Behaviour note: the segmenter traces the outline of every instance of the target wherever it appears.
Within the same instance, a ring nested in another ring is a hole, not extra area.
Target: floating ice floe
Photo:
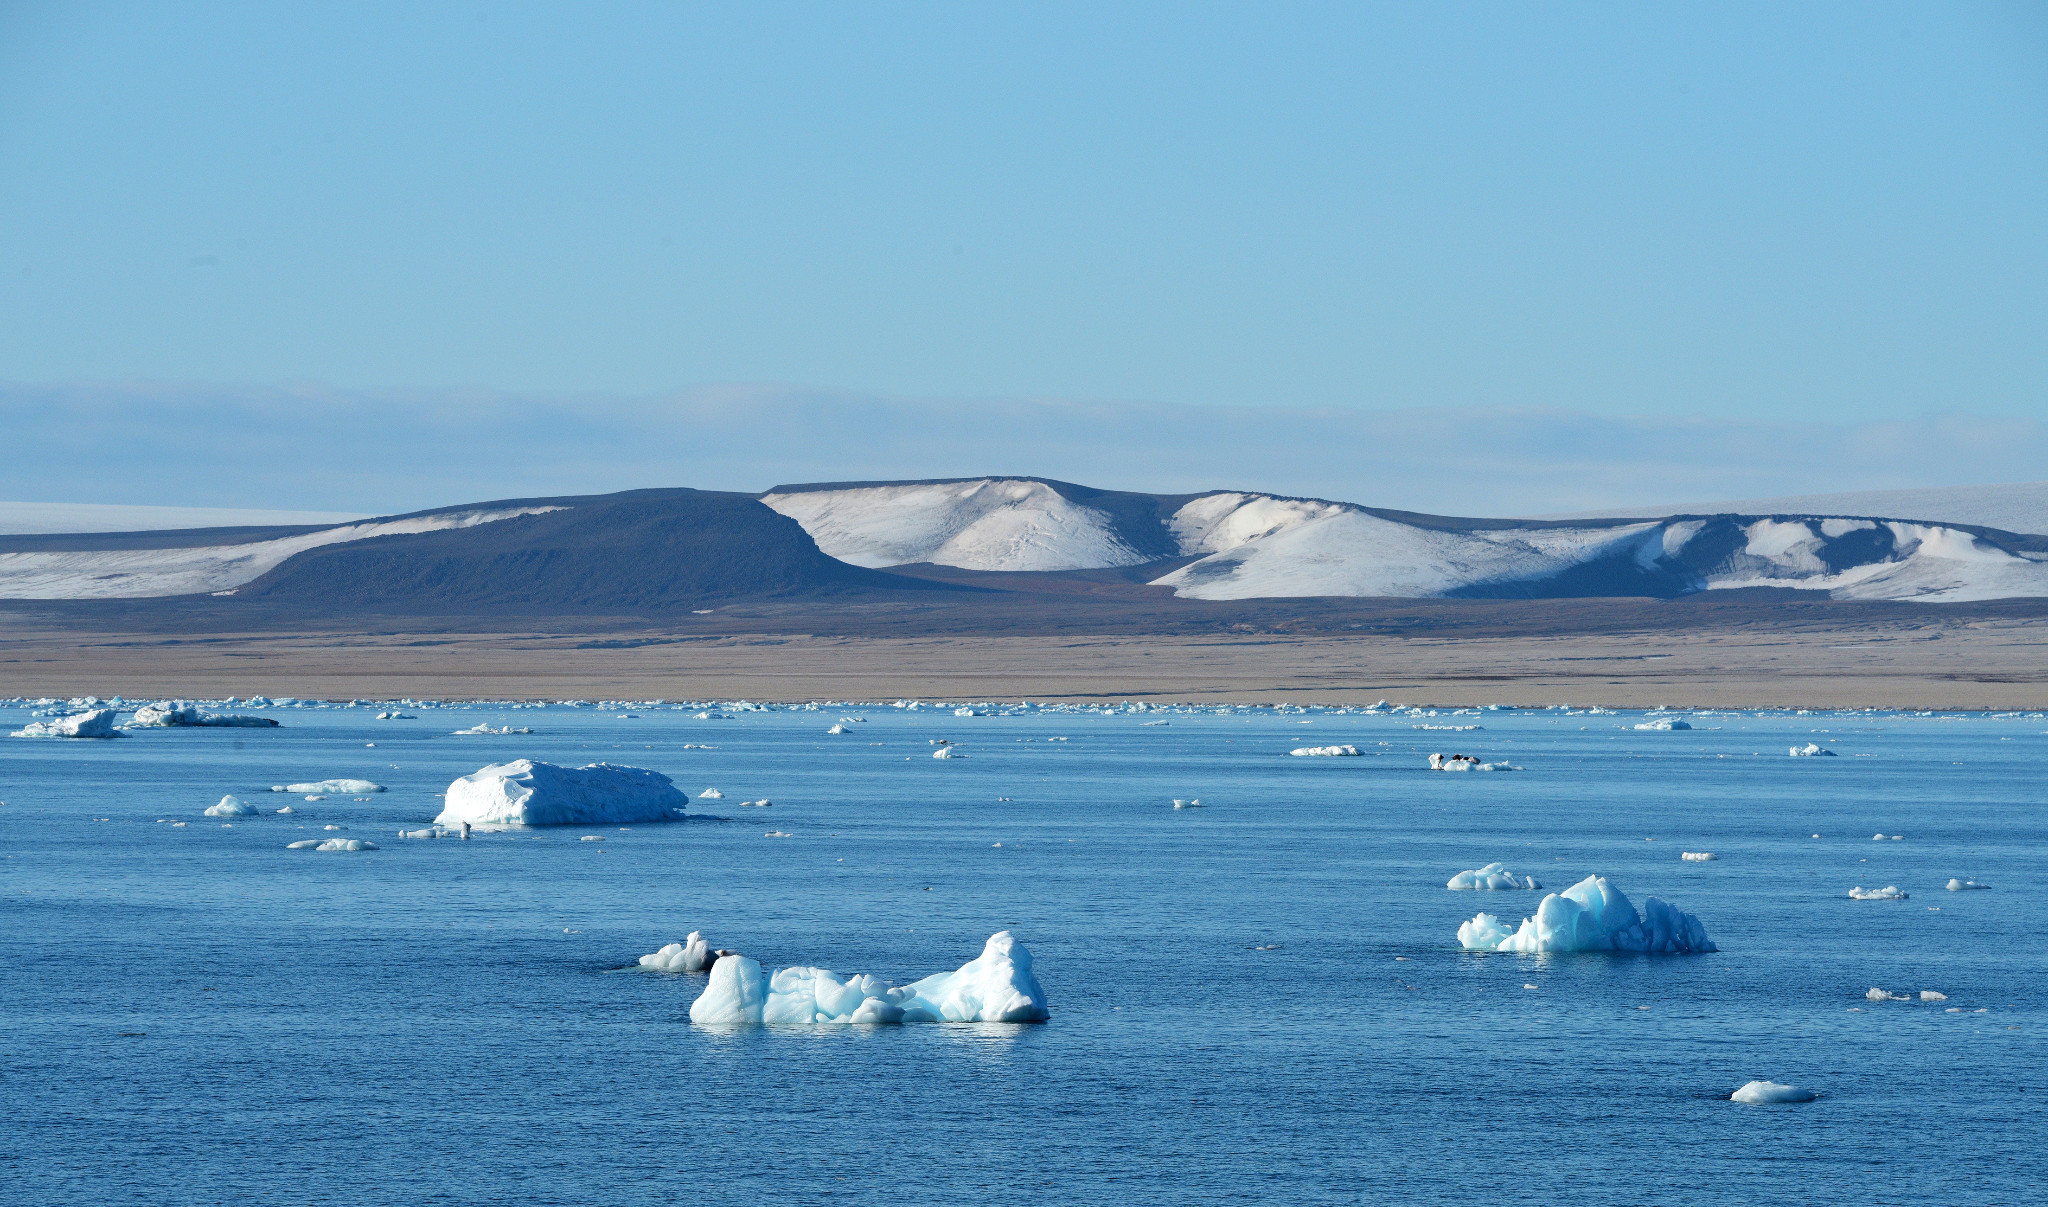
[[[1946,885],[1947,891],[1982,890],[1989,890],[1991,886],[1971,880],[1957,879],[1952,878]]]
[[[1532,875],[1518,876],[1504,870],[1504,863],[1494,862],[1479,869],[1462,871],[1454,875],[1447,883],[1447,888],[1455,890],[1541,890],[1543,886]]]
[[[684,942],[667,944],[655,952],[640,956],[637,966],[659,972],[700,972],[709,969],[717,957],[698,931],[691,931]]]
[[[516,734],[529,734],[533,732],[530,728],[503,726],[495,728],[481,722],[475,726],[464,730],[451,731],[454,736],[504,736]]]
[[[312,849],[323,852],[356,852],[378,850],[377,844],[365,840],[334,838],[319,842]],[[296,846],[301,844],[291,844]]]
[[[1429,756],[1430,769],[1444,771],[1479,771],[1486,772],[1520,770],[1511,764],[1485,762],[1472,756],[1460,754],[1445,755],[1440,753],[1434,753]]]
[[[1697,917],[1675,909],[1654,896],[1646,899],[1640,916],[1627,898],[1604,878],[1594,874],[1563,892],[1544,896],[1533,917],[1524,918],[1519,929],[1511,933],[1496,916],[1482,912],[1459,927],[1458,940],[1464,949],[1525,953],[1581,951],[1612,951],[1657,954],[1703,953],[1717,951]]]
[[[255,816],[259,814],[259,809],[230,794],[224,795],[218,803],[204,810],[204,817],[232,817]]]
[[[953,972],[934,975],[901,987],[873,976],[855,974],[843,980],[830,970],[810,967],[784,968],[765,978],[758,962],[742,955],[720,958],[713,967],[708,986],[690,1009],[691,1022],[706,1026],[839,1024],[937,1022],[1043,1022],[1050,1018],[1045,994],[1032,973],[1030,953],[1006,930],[991,936],[979,957]]]
[[[1640,731],[1664,731],[1691,730],[1692,726],[1684,720],[1665,718],[1636,724],[1633,728]]]
[[[1698,862],[1713,861],[1717,859],[1717,855],[1710,852],[1688,852],[1681,852],[1681,861]]]
[[[1177,798],[1172,801],[1174,809],[1186,809],[1203,807],[1202,801],[1198,798],[1188,799],[1181,799]]]
[[[187,701],[181,700],[148,704],[137,710],[127,728],[213,727],[253,728],[278,726],[279,722],[270,718],[251,715],[210,713]]]
[[[445,807],[434,820],[436,825],[554,825],[666,821],[680,818],[687,800],[666,775],[646,769],[599,762],[574,769],[522,758],[508,763],[490,765],[452,782],[445,796]]]
[[[1794,746],[1789,748],[1789,752],[1792,757],[1836,757],[1836,752],[1822,747],[1814,743],[1809,743],[1803,746]]]
[[[1290,755],[1296,757],[1345,757],[1360,756],[1361,752],[1354,745],[1328,745],[1326,746],[1301,747],[1290,750]]]
[[[1906,900],[1910,895],[1894,886],[1866,890],[1859,885],[1849,890],[1848,897],[1857,900]]]
[[[828,735],[841,735],[847,733],[848,731],[845,725],[836,723],[826,730]]]
[[[413,830],[401,830],[396,833],[398,837],[408,839],[435,839],[458,836],[458,832],[441,826],[432,826]]]
[[[1919,1000],[1926,1002],[1940,1002],[1948,1000],[1948,995],[1939,991],[1931,990],[1922,990],[1919,994]]]
[[[1749,1104],[1801,1103],[1814,1101],[1817,1097],[1816,1093],[1791,1085],[1762,1080],[1757,1080],[1746,1083],[1730,1095],[1732,1101]]]
[[[958,751],[958,748],[951,745],[944,745],[933,751],[931,757],[935,759],[948,759],[967,756]]]
[[[118,713],[112,709],[94,709],[89,711],[32,722],[21,729],[13,732],[11,736],[25,738],[109,739],[118,736],[113,723]]]
[[[296,794],[309,794],[360,795],[385,792],[384,787],[371,781],[359,779],[337,778],[311,782],[271,786],[271,792],[288,792]]]
[[[714,787],[705,789],[698,794],[698,799],[723,799],[724,794],[718,789]]]

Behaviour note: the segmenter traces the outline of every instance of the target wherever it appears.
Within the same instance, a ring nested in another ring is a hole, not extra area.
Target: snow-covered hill
[[[519,516],[560,510],[554,507],[524,507],[493,510],[465,510],[339,526],[281,538],[243,543],[171,547],[0,552],[0,599],[144,598],[231,591],[252,581],[295,554],[318,547],[385,536],[464,528]]]
[[[1853,492],[1668,505],[1574,513],[1550,518],[1569,519],[1717,514],[1885,517],[1989,527],[2015,533],[2048,534],[2048,481],[1917,489]]]
[[[1106,511],[1073,501],[1045,482],[1032,479],[985,479],[934,483],[870,485],[771,492],[761,497],[764,504],[797,521],[828,555],[863,567],[884,567],[924,562],[969,569],[996,571],[1059,571],[1141,564],[1157,558],[1138,551],[1118,535],[1114,518]]]

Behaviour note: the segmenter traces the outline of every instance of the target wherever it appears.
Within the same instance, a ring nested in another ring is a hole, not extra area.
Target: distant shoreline
[[[1937,631],[1870,624],[1818,631],[1744,630],[1541,636],[1124,635],[849,637],[770,633],[604,635],[552,632],[219,633],[188,637],[0,627],[0,696],[249,697],[478,700],[648,699],[783,702],[916,699],[1360,705],[1388,701],[1444,707],[1486,705],[1640,708],[1855,708],[2026,711],[2048,709],[2048,619],[1976,620]]]

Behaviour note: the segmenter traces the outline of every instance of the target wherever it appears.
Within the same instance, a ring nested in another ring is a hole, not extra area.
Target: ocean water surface
[[[1640,732],[1641,712],[990,711],[838,705],[819,709],[405,707],[412,720],[374,720],[376,708],[276,708],[279,730],[147,730],[109,741],[0,739],[0,1199],[17,1204],[884,1202],[1387,1202],[1492,1199],[1610,1203],[2040,1201],[2048,1120],[2048,937],[2035,911],[2048,885],[2048,719],[2033,715],[1683,713],[1692,730]],[[1051,1023],[703,1031],[687,1021],[703,976],[619,970],[693,929],[772,968],[804,963],[904,980],[959,967],[1001,928],[1027,944],[1054,1011]],[[650,766],[691,794],[689,821],[409,840],[453,777],[516,757]],[[1447,891],[1447,877],[1497,860],[1560,891],[1591,872],[1699,916],[1720,952],[1702,956],[1508,955],[1459,951],[1456,928],[1481,908],[1515,923],[1542,893]],[[338,776],[374,779],[387,793],[306,802],[268,786]],[[1727,1095],[1761,1077],[1818,1091],[1808,1105],[1745,1106]],[[1426,755],[1455,751],[1516,765],[1512,773],[1432,773]],[[286,850],[289,841],[340,835],[379,843],[364,853]],[[201,813],[227,792],[267,810],[228,825]],[[1343,743],[1361,758],[1295,758],[1292,747]],[[1848,890],[1894,885],[1906,901],[1851,901]],[[533,733],[456,736],[479,722]],[[1945,892],[1951,877],[1991,884],[1987,892]],[[1837,757],[1788,758],[1809,741]],[[965,757],[931,759],[940,738]]]

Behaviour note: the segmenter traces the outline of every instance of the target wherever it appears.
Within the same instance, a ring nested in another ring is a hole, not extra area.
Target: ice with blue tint
[[[1518,876],[1506,870],[1503,863],[1495,862],[1478,869],[1462,871],[1451,877],[1446,887],[1453,890],[1540,890],[1544,886],[1532,875]]]
[[[980,956],[953,972],[936,974],[901,987],[871,975],[855,974],[843,979],[828,969],[790,966],[765,977],[759,963],[748,956],[725,956],[714,965],[708,985],[690,1009],[691,1022],[706,1026],[951,1022],[1030,1023],[1047,1021],[1050,1016],[1045,993],[1033,973],[1030,953],[1008,930],[990,936]]]
[[[492,764],[452,782],[445,793],[445,806],[433,822],[440,826],[532,826],[669,821],[681,816],[687,801],[668,776],[644,768],[597,763],[575,768],[520,758],[505,764]]]
[[[276,720],[254,715],[209,712],[190,701],[179,700],[150,704],[137,709],[127,728],[215,727],[224,728],[267,728],[280,726]]]
[[[1756,1080],[1747,1083],[1732,1093],[1730,1097],[1732,1101],[1748,1104],[1801,1103],[1813,1101],[1819,1096],[1811,1091],[1791,1085],[1763,1080]]]
[[[1691,954],[1717,951],[1698,918],[1673,908],[1655,896],[1646,898],[1640,915],[1624,894],[1605,878],[1593,874],[1563,892],[1545,895],[1533,916],[1525,918],[1518,929],[1510,932],[1497,917],[1483,912],[1459,927],[1458,941],[1465,950],[1500,951],[1524,953],[1609,951],[1654,954]]]
[[[117,716],[115,709],[92,709],[87,711],[30,722],[21,729],[13,732],[11,736],[25,738],[107,739],[118,736],[114,723]]]

